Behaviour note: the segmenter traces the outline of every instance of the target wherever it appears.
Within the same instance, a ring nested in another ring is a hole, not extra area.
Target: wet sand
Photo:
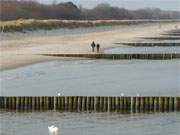
[[[0,70],[3,70],[15,68],[31,64],[52,60],[63,59],[61,58],[53,57],[38,55],[41,54],[88,54],[92,53],[90,45],[93,40],[97,43],[100,43],[101,47],[101,52],[102,54],[104,49],[117,47],[121,46],[113,43],[122,42],[137,42],[141,39],[138,37],[155,37],[161,35],[165,31],[174,29],[176,24],[180,28],[180,23],[167,23],[165,24],[161,24],[161,28],[159,24],[150,24],[142,25],[141,27],[137,26],[132,26],[120,27],[117,29],[100,30],[89,32],[79,32],[72,28],[72,33],[70,32],[65,34],[60,30],[52,31],[54,30],[48,31],[43,31],[39,32],[39,31],[30,32],[23,34],[16,33],[6,34],[1,35],[1,41],[0,50],[1,54],[0,61]],[[54,34],[47,34],[52,33]]]

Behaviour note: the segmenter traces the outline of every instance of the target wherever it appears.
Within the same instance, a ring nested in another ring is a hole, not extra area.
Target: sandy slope
[[[38,55],[37,54],[61,53],[62,54],[66,53],[70,54],[79,53],[92,53],[91,51],[90,44],[93,40],[97,43],[101,43],[101,50],[107,48],[119,46],[113,43],[120,42],[124,42],[137,41],[141,40],[137,37],[146,37],[157,36],[164,31],[174,29],[175,24],[180,28],[180,24],[176,23],[170,23],[168,24],[162,24],[161,29],[159,24],[142,25],[142,27],[132,27],[128,28],[128,27],[104,31],[84,32],[80,32],[76,31],[68,34],[63,34],[62,31],[48,31],[52,34],[46,34],[49,32],[32,32],[25,34],[11,33],[9,36],[8,34],[2,35],[1,33],[1,41],[0,50],[1,54],[0,65],[0,69],[7,69],[14,68],[26,65],[43,61],[58,59],[60,58],[56,58]]]

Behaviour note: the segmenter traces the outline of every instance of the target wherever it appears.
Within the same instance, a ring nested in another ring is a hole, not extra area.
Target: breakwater
[[[53,110],[65,112],[120,112],[124,113],[137,112],[165,112],[180,111],[180,97],[138,97],[126,97],[122,96],[118,97],[113,96],[109,97],[97,96],[96,97],[92,96],[86,97],[88,96],[53,96],[49,97],[45,96],[39,97],[28,97],[22,96],[20,97],[0,97],[0,110],[13,111],[40,111]]]
[[[180,53],[175,53],[159,54],[154,53],[156,54],[106,54],[100,53],[102,54],[42,54],[40,55],[49,56],[64,57],[78,57],[87,58],[102,59],[144,59],[159,60],[177,59],[179,59],[180,57]]]
[[[166,43],[163,42],[161,43],[116,43],[114,44],[119,44],[124,45],[138,47],[153,47],[157,46],[164,47],[171,47],[180,46],[180,43],[176,42],[178,43],[168,43],[164,42]]]

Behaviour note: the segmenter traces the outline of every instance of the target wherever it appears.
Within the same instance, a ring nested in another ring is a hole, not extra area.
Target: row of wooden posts
[[[115,59],[113,60],[118,59],[116,60],[121,59],[129,59],[127,60],[134,59],[142,59],[159,60],[164,60],[175,59],[179,59],[180,57],[180,53],[164,53],[159,54],[40,54],[46,56],[64,57],[80,57],[84,58],[101,59]]]
[[[75,112],[129,112],[163,112],[176,111],[180,111],[180,97],[123,97],[125,96],[119,97],[101,97],[99,96],[95,97],[91,96],[90,97],[84,96],[64,96],[50,97],[44,96],[46,97],[0,97],[0,110],[4,110],[11,111],[15,110],[18,111],[37,111],[54,110],[58,111]]]

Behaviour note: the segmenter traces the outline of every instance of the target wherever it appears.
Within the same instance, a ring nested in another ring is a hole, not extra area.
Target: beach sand
[[[139,37],[153,37],[158,36],[165,31],[175,29],[175,25],[179,25],[177,26],[180,27],[180,23],[167,23],[161,24],[161,28],[158,23],[156,24],[148,24],[136,27],[128,26],[130,27],[120,27],[117,29],[100,30],[100,31],[83,32],[73,29],[68,31],[73,31],[68,33],[63,34],[62,30],[39,31],[29,32],[24,34],[20,33],[9,33],[1,34],[1,39],[0,50],[1,54],[0,61],[0,70],[3,70],[15,68],[31,64],[52,60],[63,59],[58,57],[43,56],[39,54],[88,54],[92,53],[90,45],[93,40],[97,43],[100,43],[101,47],[101,54],[104,49],[121,46],[114,43],[125,42],[137,42],[141,41]],[[90,29],[89,27],[85,29]]]

